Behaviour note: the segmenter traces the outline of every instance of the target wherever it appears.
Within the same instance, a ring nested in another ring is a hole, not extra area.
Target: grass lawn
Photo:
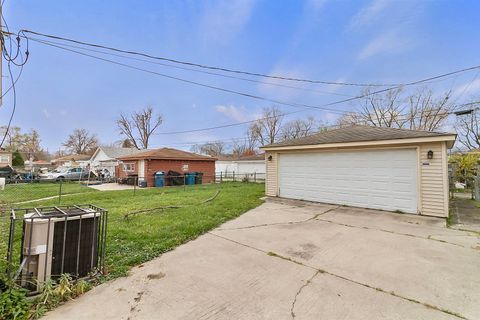
[[[60,184],[52,182],[43,182],[39,183],[30,183],[8,184],[6,185],[4,190],[0,192],[0,204],[11,204],[13,203],[43,198],[58,195],[60,190]],[[97,192],[97,190],[88,187],[77,182],[67,182],[62,184],[62,195],[68,194],[88,192]]]
[[[135,197],[131,190],[96,192],[70,196],[62,199],[62,204],[80,204],[91,203],[107,209],[109,213],[109,219],[107,233],[107,250],[106,263],[111,278],[125,275],[131,266],[137,265],[154,258],[216,227],[226,221],[236,217],[262,203],[260,199],[264,194],[264,184],[246,183],[224,183],[219,184],[179,187],[143,189],[137,189]],[[123,217],[125,213],[165,205],[175,205],[183,207],[176,209],[160,210],[137,215],[125,220]],[[58,205],[58,200],[48,200],[35,203],[35,206],[46,205]],[[221,191],[214,200],[203,204],[201,202],[215,195],[217,190]],[[4,252],[0,252],[4,256]]]

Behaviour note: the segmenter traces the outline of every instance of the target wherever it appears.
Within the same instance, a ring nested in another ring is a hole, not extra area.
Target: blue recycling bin
[[[154,177],[155,183],[155,187],[164,187],[165,183],[165,176],[164,172],[160,171],[159,171],[155,173]]]
[[[192,173],[186,173],[185,176],[185,184],[188,185],[193,185],[195,184],[195,180],[196,174],[195,172],[190,172]]]

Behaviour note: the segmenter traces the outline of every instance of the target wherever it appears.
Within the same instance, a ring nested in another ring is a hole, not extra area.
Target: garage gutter
[[[434,142],[447,142],[447,146],[449,149],[453,147],[457,134],[453,134],[451,135],[445,135],[432,137],[412,138],[393,139],[387,140],[375,140],[351,142],[333,143],[320,144],[300,145],[270,146],[260,147],[260,149],[267,151],[277,151],[300,150],[318,149],[337,148],[362,147],[365,146],[393,146],[411,144],[416,144]]]

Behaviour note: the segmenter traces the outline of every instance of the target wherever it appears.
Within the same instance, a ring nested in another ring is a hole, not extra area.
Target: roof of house
[[[425,138],[433,137],[452,136],[456,136],[455,134],[449,133],[402,129],[394,128],[353,125],[353,126],[344,127],[325,131],[301,138],[287,140],[280,142],[267,145],[262,147],[263,148],[295,146],[327,144],[357,142],[376,141],[400,139]]]
[[[96,151],[94,155],[95,156],[99,150],[102,150],[109,158],[116,159],[120,157],[131,155],[137,153],[144,151],[145,150],[139,150],[136,148],[132,148],[112,147],[99,147]]]
[[[91,157],[91,155],[79,154],[71,154],[73,155],[69,155],[57,158],[52,160],[52,162],[67,161],[85,161],[90,159]]]
[[[210,156],[206,156],[193,153],[171,148],[158,148],[160,149],[147,150],[143,151],[130,155],[119,157],[120,160],[124,160],[153,159],[165,159],[188,160],[199,160],[214,161],[217,159]]]

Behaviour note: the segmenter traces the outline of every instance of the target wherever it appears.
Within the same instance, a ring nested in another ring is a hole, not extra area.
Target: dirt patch
[[[164,277],[165,277],[165,273],[161,272],[154,274],[148,274],[147,277],[149,280],[160,279]]]
[[[297,249],[294,249],[288,250],[288,253],[296,257],[306,260],[310,260],[314,255],[318,248],[317,246],[312,243],[305,243],[298,246],[301,248]]]

